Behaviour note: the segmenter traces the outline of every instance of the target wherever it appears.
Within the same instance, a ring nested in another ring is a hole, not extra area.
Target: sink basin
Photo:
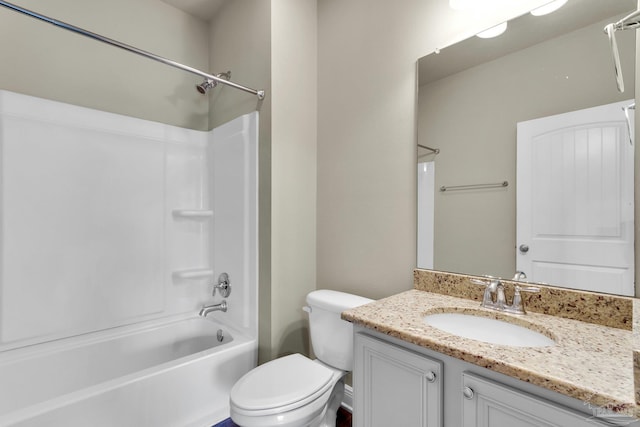
[[[522,326],[491,318],[483,317],[470,314],[454,313],[438,313],[425,316],[423,321],[429,325],[454,335],[484,342],[508,346],[521,347],[542,347],[551,346],[556,343],[546,335]]]

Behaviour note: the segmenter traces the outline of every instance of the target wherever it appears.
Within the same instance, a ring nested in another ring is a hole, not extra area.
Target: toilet
[[[308,294],[306,299],[307,305],[303,309],[309,313],[310,336],[313,349],[318,359],[312,360],[300,354],[295,354],[279,358],[266,363],[252,370],[239,379],[230,392],[230,411],[233,422],[243,427],[335,427],[336,414],[344,396],[344,376],[353,368],[353,336],[352,325],[340,318],[341,312],[370,302],[373,300],[351,294],[329,290],[317,290]]]

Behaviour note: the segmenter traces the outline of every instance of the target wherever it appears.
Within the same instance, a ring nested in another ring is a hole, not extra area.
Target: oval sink
[[[555,345],[555,343],[552,339],[545,335],[522,326],[495,319],[468,314],[454,313],[438,313],[425,316],[423,321],[431,326],[452,334],[463,337],[484,342],[508,346],[523,347],[542,347]]]

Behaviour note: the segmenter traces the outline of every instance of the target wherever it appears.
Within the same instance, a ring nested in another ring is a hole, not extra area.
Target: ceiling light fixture
[[[530,11],[533,16],[541,16],[552,13],[559,9],[567,3],[567,0],[556,0],[537,8]]]

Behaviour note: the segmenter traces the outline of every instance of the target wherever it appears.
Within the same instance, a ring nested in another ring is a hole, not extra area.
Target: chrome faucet
[[[215,311],[219,311],[226,312],[227,310],[227,304],[226,300],[223,300],[222,302],[218,304],[214,304],[206,306],[203,306],[199,313],[199,316],[205,317],[210,313]]]
[[[506,305],[506,299],[504,291],[504,286],[499,279],[487,276],[487,280],[471,279],[472,282],[481,285],[485,286],[485,289],[481,306],[487,308],[499,310],[503,310]]]
[[[525,314],[523,301],[521,296],[521,292],[539,292],[541,288],[533,287],[522,287],[516,284],[513,298],[511,304],[507,303],[504,286],[498,278],[487,276],[487,280],[473,279],[469,279],[474,283],[485,286],[485,289],[482,302],[481,307],[514,314]]]

